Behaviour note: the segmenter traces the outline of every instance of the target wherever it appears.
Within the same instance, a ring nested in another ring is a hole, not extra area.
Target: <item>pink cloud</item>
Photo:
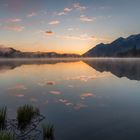
[[[22,21],[22,19],[18,18],[11,18],[6,21],[8,22],[12,22],[13,23]]]
[[[10,30],[14,31],[19,32],[23,31],[25,27],[24,26],[14,25],[7,25],[9,26],[5,26],[4,29],[9,30]]]
[[[59,12],[57,15],[59,16],[66,15],[66,13],[64,12]]]
[[[64,99],[59,99],[60,102],[65,103],[68,101]]]
[[[56,25],[60,23],[60,21],[56,20],[49,22],[50,25]]]
[[[84,15],[81,15],[80,18],[81,21],[84,22],[93,22],[95,19],[89,17]]]
[[[55,95],[60,95],[62,93],[59,91],[51,91],[48,93]]]
[[[79,98],[84,99],[88,97],[96,97],[96,95],[92,93],[84,93],[79,96],[81,97]]]
[[[24,94],[16,94],[15,96],[20,98],[24,97]]]
[[[72,11],[72,8],[65,8],[64,11],[66,13]]]
[[[63,99],[59,99],[59,102],[63,103],[64,105],[69,106],[73,105],[73,103],[72,103],[67,100]]]
[[[66,15],[73,10],[71,9],[73,8],[66,8],[68,7],[64,8],[65,9],[61,12],[57,13],[58,16]]]
[[[82,11],[87,9],[87,7],[83,6],[79,3],[75,3],[74,5],[74,9],[75,8],[78,10]]]
[[[68,102],[64,104],[67,106],[74,105],[72,103]]]
[[[16,96],[20,98],[24,97],[24,95],[22,94],[17,94]]]

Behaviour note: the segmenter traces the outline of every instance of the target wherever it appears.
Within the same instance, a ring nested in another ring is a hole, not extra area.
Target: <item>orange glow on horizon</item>
[[[20,49],[16,47],[13,48],[23,52],[54,52],[62,54],[67,53],[73,54],[77,54],[81,55],[87,51],[88,50],[70,50],[72,51],[68,50],[50,50],[39,48],[41,49],[35,48],[37,49],[33,48],[20,48]]]
[[[11,47],[13,48],[20,51],[25,52],[45,52],[43,53],[48,52],[54,52],[62,54],[68,53],[71,54],[77,54],[82,55],[83,54],[91,48],[92,47],[84,47],[88,49],[82,50],[53,50],[47,49],[49,50],[41,48],[40,49],[38,48],[25,48],[21,47],[23,48],[15,47]]]
[[[11,44],[10,42],[6,41],[2,44],[7,44],[4,46],[7,46],[23,52],[54,52],[62,54],[67,53],[73,54],[77,54],[81,55],[86,52],[90,49],[94,47],[98,44],[102,42],[104,43],[108,43],[113,39],[95,40],[90,40],[92,41],[86,40],[81,40],[83,41],[75,40],[69,40],[71,39],[65,40],[66,39],[59,40],[55,40],[55,38],[51,38],[53,39],[49,42],[48,43],[46,38],[44,39],[43,37],[43,40],[38,40],[38,42],[32,41],[32,39],[31,39],[27,42],[17,40],[17,41]]]

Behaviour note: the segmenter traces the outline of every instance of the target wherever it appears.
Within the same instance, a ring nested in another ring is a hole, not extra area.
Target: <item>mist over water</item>
[[[76,139],[84,140],[86,139],[91,140],[95,139],[100,140],[123,140],[125,139],[130,140],[139,138],[140,122],[140,92],[140,59],[114,59],[109,59],[65,59],[61,60],[53,59],[54,60],[48,59],[43,60],[38,59],[34,60],[28,60],[24,59],[20,60],[0,60],[0,106],[6,105],[8,109],[8,115],[11,119],[15,117],[17,107],[26,104],[30,104],[39,107],[42,113],[46,118],[45,122],[49,122],[55,126],[55,138],[58,140],[78,140]]]

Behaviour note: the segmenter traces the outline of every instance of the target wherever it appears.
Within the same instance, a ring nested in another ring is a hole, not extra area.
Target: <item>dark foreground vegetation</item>
[[[25,105],[18,108],[17,111],[16,119],[8,119],[7,114],[7,109],[6,107],[0,108],[0,140],[41,140],[39,139],[46,140],[54,140],[54,129],[53,125],[49,125],[51,124],[45,125],[43,123],[42,127],[40,127],[40,123],[46,118],[42,115],[41,116],[39,109],[30,105]]]

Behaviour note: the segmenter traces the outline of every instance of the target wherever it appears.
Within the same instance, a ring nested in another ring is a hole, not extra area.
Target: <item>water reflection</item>
[[[0,67],[1,71],[7,71],[4,73],[0,73],[0,105],[2,106],[6,105],[9,109],[8,111],[10,118],[16,118],[13,115],[17,107],[23,104],[30,104],[39,107],[44,115],[50,123],[54,124],[56,129],[56,139],[67,140],[76,139],[84,140],[86,139],[91,140],[96,139],[101,140],[105,139],[112,140],[125,139],[129,140],[133,139],[131,136],[139,137],[140,123],[139,119],[140,117],[140,93],[139,95],[140,87],[140,82],[138,81],[128,80],[131,79],[139,80],[140,71],[139,70],[139,60],[131,60],[105,59],[94,59],[90,60],[68,60],[62,61],[52,60],[54,61],[46,60],[38,60],[4,61],[0,61]],[[115,76],[122,77],[128,77],[126,78],[118,78]],[[119,135],[115,132],[120,132]]]
[[[87,64],[91,67],[97,71],[102,72],[110,72],[114,75],[120,78],[122,77],[126,77],[131,80],[140,80],[140,59],[104,59],[84,59],[83,62]],[[71,59],[73,60],[68,59],[60,60],[49,60],[45,59],[39,60],[26,60],[22,59],[24,60],[7,60],[0,60],[0,73],[7,72],[5,71],[11,70],[17,67],[19,67],[23,65],[32,65],[34,64],[39,65],[52,64],[63,63],[78,62],[82,60],[76,59],[78,60]],[[76,76],[78,77],[67,77],[67,80],[78,79],[82,79],[80,80],[86,81],[89,79],[95,78],[93,77],[95,76],[91,77],[79,76],[81,77]],[[47,81],[44,83],[38,83],[43,86],[44,85],[48,84],[49,85],[53,85],[56,83],[53,81]]]
[[[17,67],[19,67],[23,65],[27,65],[36,64],[40,65],[47,64],[54,64],[61,63],[64,62],[62,63],[76,62],[80,60],[72,59],[74,60],[66,59],[62,59],[64,60],[59,59],[55,60],[57,59],[51,59],[53,60],[47,59],[12,59],[14,60],[10,59],[12,60],[8,59],[1,59],[0,62],[0,72],[2,72],[8,70],[13,69]]]
[[[90,66],[94,69],[100,72],[110,72],[116,76],[120,78],[122,77],[126,77],[131,80],[140,80],[140,59],[132,59],[134,60],[128,59],[123,59],[125,60],[117,59],[96,59],[94,60],[86,60],[82,62],[84,62]]]

